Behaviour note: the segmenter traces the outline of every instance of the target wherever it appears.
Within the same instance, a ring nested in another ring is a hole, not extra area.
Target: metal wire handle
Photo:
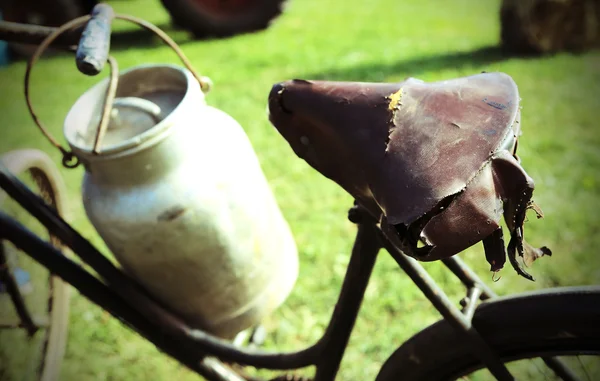
[[[47,48],[62,34],[72,29],[83,26],[92,18],[89,14],[74,19],[60,26],[45,38],[28,61],[24,82],[24,90],[27,106],[31,116],[39,129],[52,145],[58,149],[63,156],[62,165],[67,168],[75,168],[81,163],[74,153],[61,145],[49,132],[42,123],[34,109],[30,97],[30,79],[32,68]],[[156,34],[160,39],[173,49],[184,65],[199,83],[202,91],[207,94],[212,87],[212,81],[207,77],[198,75],[181,49],[166,33],[151,23],[133,16],[116,13],[115,18],[133,23]],[[93,153],[98,154],[100,145],[108,124],[118,84],[118,66],[115,57],[109,56],[108,60],[110,71],[110,77],[102,113],[93,148]]]

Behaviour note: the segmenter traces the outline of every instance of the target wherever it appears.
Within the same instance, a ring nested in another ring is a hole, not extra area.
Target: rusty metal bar
[[[18,23],[4,21],[0,21],[0,40],[11,42],[27,44],[38,45],[48,36],[56,30],[56,28],[52,27]],[[55,41],[55,46],[67,49],[74,48],[78,43],[81,32],[79,31],[72,31],[61,36]]]
[[[478,304],[478,301],[482,293],[482,291],[479,285],[475,285],[475,286],[469,289],[466,302],[466,305],[463,311],[464,316],[467,320],[471,321],[474,315],[475,310]]]
[[[447,268],[469,289],[477,285],[481,288],[481,300],[491,299],[497,297],[496,293],[484,283],[472,269],[467,266],[461,258],[457,256],[443,259],[442,261]]]
[[[367,212],[356,206],[349,211],[349,219],[353,222],[358,223],[358,229],[350,260],[343,283],[341,292],[337,302],[331,319],[324,335],[318,343],[323,349],[323,353],[315,365],[317,369],[314,381],[327,381],[335,379],[337,373],[364,296],[381,244],[378,234],[378,229],[374,221],[369,218]]]
[[[470,341],[473,349],[473,354],[482,361],[482,362],[494,376],[498,381],[514,381],[514,377],[510,373],[502,361],[471,324],[471,320],[466,318],[458,308],[447,296],[423,267],[416,260],[405,255],[388,240],[382,232],[381,237],[385,248],[441,314],[454,328],[464,333],[465,338]]]
[[[482,300],[492,299],[497,297],[497,294],[483,282],[471,268],[467,266],[461,258],[457,256],[455,256],[441,260],[453,274],[471,291],[475,286],[481,289],[481,294],[479,298]],[[564,361],[555,357],[544,357],[542,359],[549,368],[551,369],[565,381],[578,381],[578,378]],[[475,303],[476,301],[471,298],[470,303]],[[471,320],[472,315],[465,315]]]
[[[580,377],[577,376],[562,360],[555,358],[542,358],[545,364],[558,376],[559,376],[562,381],[582,381]]]
[[[36,333],[39,328],[34,322],[30,313],[26,305],[15,278],[14,277],[9,268],[5,252],[5,248],[1,239],[0,242],[0,282],[4,283],[13,303],[15,309],[21,320],[21,326],[26,329],[27,333],[31,337]]]

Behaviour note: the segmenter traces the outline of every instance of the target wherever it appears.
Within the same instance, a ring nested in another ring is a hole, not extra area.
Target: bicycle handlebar
[[[91,14],[91,18],[84,28],[77,48],[76,57],[76,63],[77,67],[81,73],[91,76],[99,74],[102,70],[108,58],[110,47],[111,29],[112,21],[115,16],[113,9],[108,4],[100,3],[94,7]]]

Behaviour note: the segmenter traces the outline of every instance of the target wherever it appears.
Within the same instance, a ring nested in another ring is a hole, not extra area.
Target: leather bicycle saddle
[[[507,253],[512,265],[523,276],[532,279],[517,262],[515,252],[524,257],[526,263],[551,252],[547,248],[536,249],[524,243],[522,230],[526,209],[535,209],[540,217],[541,213],[531,199],[534,187],[533,181],[522,168],[516,155],[517,139],[520,134],[520,114],[518,88],[508,75],[500,73],[485,73],[431,84],[412,78],[399,83],[370,83],[293,80],[274,85],[269,96],[270,120],[290,145],[296,154],[325,176],[339,184],[374,215],[380,219],[382,230],[405,253],[423,261],[429,261],[450,257],[482,240],[493,272],[503,267],[506,255],[499,221],[503,214],[511,235]]]

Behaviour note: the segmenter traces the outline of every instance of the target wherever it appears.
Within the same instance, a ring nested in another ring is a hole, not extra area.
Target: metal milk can
[[[82,189],[83,204],[88,217],[126,272],[139,281],[151,294],[193,326],[229,339],[242,330],[257,324],[284,301],[294,286],[298,271],[297,249],[289,227],[280,211],[245,132],[231,116],[206,104],[198,82],[187,69],[169,65],[147,65],[133,68],[120,74],[117,93],[100,153],[93,153],[92,148],[108,83],[104,80],[83,94],[72,107],[65,120],[64,133],[70,147],[85,167]]]

